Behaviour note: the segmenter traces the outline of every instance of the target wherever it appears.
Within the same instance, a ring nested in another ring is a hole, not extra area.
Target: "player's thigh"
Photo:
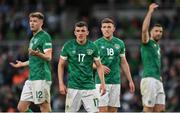
[[[50,102],[50,97],[51,97],[50,93],[51,81],[41,80],[33,80],[35,81],[31,81],[32,87],[32,91],[34,104],[41,104],[45,102],[51,103]]]
[[[162,82],[161,81],[157,81],[157,91],[156,104],[161,105],[165,105],[165,94]]]
[[[159,93],[156,98],[156,100],[155,107],[161,109],[164,111],[165,107],[165,94],[163,93]],[[157,106],[158,107],[156,107],[156,106]]]
[[[82,103],[81,100],[82,100],[81,97],[81,91],[80,90],[68,88],[66,98],[65,112],[75,112],[79,111],[80,108]]]
[[[157,93],[156,90],[156,82],[154,78],[146,77],[148,78],[144,78],[141,80],[141,84],[140,85],[142,98],[143,106],[146,106],[148,108],[154,107],[156,100]]]
[[[28,101],[33,102],[32,88],[31,83],[29,80],[26,80],[21,93],[20,101]],[[20,103],[20,105],[21,105],[21,104]]]
[[[100,88],[100,84],[96,84],[96,92],[98,97],[99,103],[99,107],[102,107],[103,108],[108,106],[109,100],[109,96],[111,85],[107,84],[106,85],[106,93],[103,95],[101,95]]]
[[[93,90],[83,90],[82,95],[82,99],[84,107],[87,112],[91,112],[92,113],[93,112],[94,113],[98,112],[98,100],[96,90],[95,89]]]
[[[158,81],[157,82],[158,85],[157,89],[158,93],[156,98],[156,102],[154,110],[157,112],[165,111],[165,95],[163,86],[162,82]]]
[[[112,107],[112,109],[119,107],[120,107],[120,86],[121,88],[120,84],[112,84],[110,91],[109,98],[109,102],[108,106]]]

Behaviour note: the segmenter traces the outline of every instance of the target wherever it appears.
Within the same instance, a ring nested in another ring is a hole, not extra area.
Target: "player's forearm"
[[[153,12],[148,11],[148,12],[143,22],[142,31],[142,33],[144,33],[148,32],[151,19],[152,13]]]
[[[95,63],[93,63],[93,69],[97,69],[97,67]]]
[[[25,67],[29,65],[29,61],[24,61],[26,62],[22,62],[22,67]]]
[[[143,43],[147,43],[149,40],[149,30],[148,32],[151,19],[152,13],[153,12],[148,11],[148,12],[144,20],[142,28],[142,39],[141,39]]]
[[[99,78],[102,84],[105,84],[104,75],[103,67],[104,66],[101,65],[97,66],[97,69],[99,77]]]
[[[38,55],[37,56],[47,61],[51,61],[52,57],[51,55],[47,55],[42,53],[38,53]]]
[[[123,72],[124,70],[125,75],[129,82],[133,81],[132,80],[132,79],[129,66],[127,63],[124,63],[122,66]]]
[[[64,76],[64,71],[62,69],[58,69],[58,74],[59,84],[64,84],[63,77],[64,79],[63,74]]]
[[[64,84],[63,77],[64,79],[63,75],[64,77],[64,66],[63,65],[59,63],[58,66],[58,74],[59,84]]]

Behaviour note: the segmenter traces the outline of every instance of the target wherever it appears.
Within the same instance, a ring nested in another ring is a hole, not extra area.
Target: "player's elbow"
[[[144,44],[147,44],[148,42],[148,40],[147,39],[143,39],[143,37],[141,42]]]
[[[146,34],[148,31],[148,29],[144,28],[142,28],[142,34]]]
[[[47,57],[46,59],[47,61],[51,61],[52,59],[52,57]]]
[[[142,33],[142,37],[141,42],[144,44],[148,43],[149,39],[145,33]]]

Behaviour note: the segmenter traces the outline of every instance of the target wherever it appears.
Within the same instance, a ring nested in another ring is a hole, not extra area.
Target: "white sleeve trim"
[[[50,43],[45,43],[45,46],[52,46],[52,43],[48,42]]]
[[[44,52],[44,53],[53,48],[48,48],[43,50]]]
[[[125,54],[120,54],[120,57],[125,57]]]
[[[94,61],[95,59],[96,61],[101,59],[99,58],[101,57],[94,57]]]
[[[61,58],[65,60],[67,60],[67,57],[65,56],[60,55]]]

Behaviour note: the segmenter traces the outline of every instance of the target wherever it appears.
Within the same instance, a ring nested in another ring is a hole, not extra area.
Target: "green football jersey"
[[[150,39],[148,43],[147,44],[143,44],[142,42],[141,47],[141,56],[144,69],[143,74],[142,78],[143,76],[143,78],[148,77],[152,77],[157,79],[160,80],[160,74],[161,62],[160,57],[161,59],[160,48],[159,44],[155,42],[156,41]]]
[[[108,84],[119,84],[121,83],[120,74],[120,70],[121,58],[119,58],[125,56],[125,46],[123,41],[115,37],[111,37],[113,38],[110,40],[108,40],[103,37],[101,37],[101,38],[95,41],[96,46],[97,45],[100,52],[100,57],[102,64],[110,68],[111,70],[109,74],[107,75],[105,75],[105,83]],[[100,82],[99,77],[97,71],[96,73],[96,83],[99,84]]]
[[[29,56],[29,64],[30,72],[29,79],[32,80],[45,80],[50,81],[51,79],[51,75],[50,62],[36,56],[30,55]],[[34,50],[38,50],[39,49],[41,53],[45,53],[46,50],[50,48],[52,48],[52,44],[50,35],[46,32],[42,30],[40,31],[36,34],[34,35],[30,41],[29,49],[30,48]]]
[[[84,45],[79,45],[75,39],[65,43],[61,51],[61,58],[66,59],[68,63],[68,76],[69,74],[68,81],[68,88],[79,89],[85,90],[88,89],[95,89],[95,84],[93,76],[93,61],[99,59],[99,53],[97,48],[95,44],[92,42],[88,40],[87,41]]]

